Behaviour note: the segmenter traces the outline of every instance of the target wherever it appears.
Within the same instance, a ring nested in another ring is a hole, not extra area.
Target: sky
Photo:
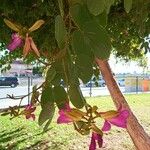
[[[109,60],[109,63],[111,67],[113,72],[116,73],[133,73],[131,74],[137,73],[141,73],[143,72],[142,68],[137,65],[137,63],[132,61],[127,63],[123,61],[118,61],[116,64],[116,60],[114,56],[112,54]],[[148,60],[148,65],[150,71],[150,53],[147,54]]]

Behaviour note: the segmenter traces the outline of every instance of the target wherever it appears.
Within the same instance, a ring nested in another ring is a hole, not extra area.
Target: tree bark
[[[127,130],[137,150],[150,150],[150,138],[146,132],[145,132],[143,128],[139,123],[137,119],[132,112],[128,104],[118,86],[113,76],[111,69],[107,60],[103,60],[96,58],[96,62],[98,65],[103,77],[105,81],[111,96],[116,107],[117,107],[118,109],[121,104],[125,109],[129,110],[130,114],[129,119],[128,117]]]

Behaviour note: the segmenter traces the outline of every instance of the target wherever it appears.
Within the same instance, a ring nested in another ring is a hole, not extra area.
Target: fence
[[[38,83],[38,85],[43,82],[43,78],[39,78],[37,80],[37,78],[35,79],[29,76],[25,78],[18,78],[19,82],[19,85],[18,86],[14,88],[8,87],[4,86],[6,87],[0,87],[0,109],[4,109],[9,107],[10,106],[18,106],[20,103],[20,99],[17,98],[27,95],[29,95],[23,99],[21,103],[21,107],[22,106],[26,105],[30,103],[30,97],[29,93],[31,92],[32,88],[32,86],[37,85]],[[17,99],[12,99],[7,95],[13,96]]]
[[[13,100],[7,97],[7,94],[17,96],[21,96],[26,95],[31,92],[32,88],[36,83],[36,85],[40,85],[44,80],[43,78],[35,78],[27,77],[25,78],[20,78],[19,81],[19,86],[15,88],[5,87],[0,87],[0,109],[3,108],[7,108],[10,106],[20,105],[18,104],[21,102],[17,100]],[[122,93],[137,93],[135,94],[146,92],[150,92],[150,76],[144,76],[146,75],[140,76],[140,75],[138,76],[127,76],[115,77],[116,80]],[[109,92],[105,84],[105,81],[101,81],[97,82],[100,84],[97,84],[98,86],[95,85],[95,82],[91,81],[86,84],[82,84],[80,85],[81,89],[82,92],[85,97],[109,95]],[[30,96],[28,96],[22,101],[22,105],[27,105],[30,101]]]
[[[134,93],[138,94],[139,93],[150,92],[150,75],[136,75],[138,76],[132,75],[125,75],[123,76],[115,76],[116,81],[120,89],[123,93]],[[104,80],[102,78],[101,80],[97,82],[97,80],[95,85],[95,81],[89,81],[86,85],[82,84],[81,88],[83,89],[86,88],[88,90],[89,96],[107,95],[109,95],[109,92],[106,86],[106,84]],[[95,94],[98,93],[99,90],[99,94]]]

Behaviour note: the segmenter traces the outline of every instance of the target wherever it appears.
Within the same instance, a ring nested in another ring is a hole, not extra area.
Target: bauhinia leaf
[[[41,101],[41,105],[42,109],[44,109],[46,104],[46,103],[50,104],[50,105],[54,103],[54,99],[52,87],[48,85],[45,85],[42,90]]]
[[[56,75],[56,71],[54,67],[52,66],[49,68],[48,69],[46,75],[46,82],[47,84],[51,84],[52,80],[54,79]]]
[[[124,7],[127,13],[129,13],[130,9],[131,11],[132,5],[132,0],[124,0]]]
[[[44,133],[45,132],[47,131],[50,124],[52,120],[51,118],[50,118],[45,125],[43,129]]]
[[[73,5],[70,9],[70,12],[73,20],[75,23],[79,28],[84,30],[85,24],[87,22],[91,19],[91,15],[89,13],[87,8],[79,4],[77,4]]]
[[[71,102],[75,107],[80,109],[81,108],[85,105],[85,100],[82,94],[81,90],[79,86],[74,84],[71,84],[68,92],[70,99]]]
[[[5,24],[10,28],[15,31],[18,32],[20,31],[21,27],[10,21],[6,19],[4,19]]]
[[[43,88],[41,98],[41,105],[42,109],[40,115],[39,114],[38,124],[41,125],[46,121],[48,120],[52,120],[52,118],[54,114],[55,109],[54,102],[53,92],[51,87],[50,86],[46,86],[44,87]]]
[[[104,28],[100,25],[99,24],[94,17],[91,17],[91,16],[88,12],[87,8],[83,5],[83,6],[78,4],[72,7],[71,8],[71,13],[72,17],[77,25],[79,26],[81,31],[82,31],[80,34],[80,31],[75,31],[76,33],[72,36],[77,36],[84,42],[79,42],[81,43],[85,42],[84,43],[83,45],[82,43],[80,47],[83,49],[82,46],[87,47],[88,52],[90,48],[90,50],[94,53],[94,55],[102,59],[108,59],[110,55],[111,49],[111,43],[107,32],[105,28]],[[81,34],[81,37],[77,35]]]
[[[44,20],[39,20],[37,21],[30,27],[28,31],[31,32],[32,32],[40,28],[45,22]]]
[[[105,0],[87,0],[87,6],[91,14],[95,15],[96,16],[100,14],[104,11],[105,7]]]
[[[47,102],[44,107],[41,111],[39,116],[38,123],[40,126],[45,122],[48,120],[49,124],[48,122],[48,126],[52,120],[53,116],[54,116],[55,108],[54,104],[49,105]]]
[[[107,18],[108,16],[106,11],[105,11],[99,15],[94,17],[95,20],[98,24],[99,25],[103,27],[106,27],[107,23]]]
[[[68,0],[70,6],[77,4],[77,3],[82,4],[85,2],[82,0]]]
[[[82,81],[85,85],[92,77],[93,73],[92,58],[93,56],[81,54],[76,58],[76,62],[75,64],[78,75],[78,76]]]
[[[90,21],[86,23],[84,30],[86,34],[87,38],[86,37],[87,41],[87,42],[91,48],[91,49],[95,55],[96,56],[102,59],[108,59],[110,55],[111,49],[111,45],[109,37],[107,32],[104,27],[99,26],[96,22],[92,21]]]
[[[55,37],[57,41],[59,48],[62,49],[65,47],[66,37],[66,30],[63,19],[62,18],[59,14],[55,19]]]
[[[64,11],[63,4],[63,0],[58,0],[58,2],[60,13],[63,18],[64,15]]]
[[[57,105],[59,109],[63,108],[67,102],[68,100],[67,94],[65,90],[62,86],[55,86],[53,89],[54,94],[54,98]]]
[[[115,0],[105,0],[105,5],[107,14],[109,14],[111,6],[114,4]]]
[[[75,67],[76,65],[78,76],[79,74],[79,78],[84,82],[82,83],[87,83],[91,78],[93,74],[93,70],[92,65],[94,58],[94,56],[91,50],[91,48],[87,42],[86,43],[86,39],[87,37],[79,31],[75,31],[73,34],[72,43],[72,47],[76,54],[77,55],[76,60]],[[89,67],[86,67],[87,66]]]

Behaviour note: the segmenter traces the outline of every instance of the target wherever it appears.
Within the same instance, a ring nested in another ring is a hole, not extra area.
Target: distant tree
[[[146,56],[144,57],[141,59],[140,59],[138,63],[139,67],[141,67],[143,70],[143,74],[147,73],[148,69],[148,57]]]
[[[33,67],[33,75],[35,74],[39,74],[42,75],[43,71],[43,67],[42,66],[40,67]]]

